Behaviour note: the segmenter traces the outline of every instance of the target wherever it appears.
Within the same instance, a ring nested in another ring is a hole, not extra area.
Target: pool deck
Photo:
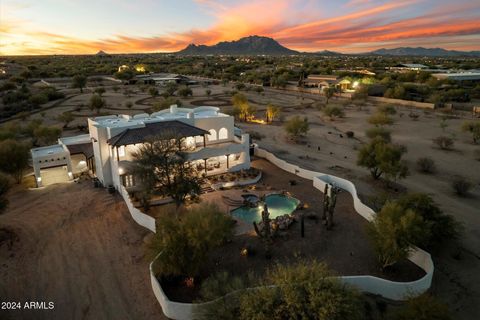
[[[262,177],[260,181],[253,185],[225,190],[216,191],[202,195],[202,201],[215,203],[222,211],[229,213],[241,205],[230,205],[225,202],[224,197],[235,201],[243,201],[242,195],[249,194],[254,194],[260,197],[269,194],[287,192],[293,197],[310,207],[303,212],[310,213],[315,210],[317,214],[321,214],[323,194],[313,187],[312,181],[298,177],[277,167],[266,160],[255,158],[252,162],[252,167],[256,168],[262,171]],[[236,234],[254,233],[253,225],[242,220],[231,216],[237,221]],[[351,201],[337,201],[337,208],[345,209],[346,208],[354,213]],[[290,185],[290,180],[295,180],[297,185]],[[344,196],[351,198],[345,192]]]

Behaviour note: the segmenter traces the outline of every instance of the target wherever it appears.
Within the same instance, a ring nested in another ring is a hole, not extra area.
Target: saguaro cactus
[[[332,228],[333,224],[333,216],[336,204],[337,194],[339,190],[339,189],[333,186],[328,187],[330,186],[326,183],[324,191],[323,210],[322,220],[327,227],[328,231]]]
[[[262,220],[263,228],[260,230],[256,222],[253,222],[254,228],[257,235],[263,240],[265,248],[265,256],[267,259],[271,258],[271,246],[273,239],[273,235],[272,235],[269,214],[268,207],[266,203],[264,203],[264,208],[262,212]]]

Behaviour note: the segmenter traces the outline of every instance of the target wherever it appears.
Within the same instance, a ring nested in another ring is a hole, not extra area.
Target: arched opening
[[[215,129],[210,129],[209,131],[209,135],[206,137],[208,137],[208,141],[213,141],[217,140],[217,133]]]
[[[226,128],[222,128],[219,130],[218,137],[219,140],[228,139],[228,130]]]

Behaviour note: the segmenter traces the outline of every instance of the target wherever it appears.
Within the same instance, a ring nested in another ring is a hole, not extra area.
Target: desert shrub
[[[476,149],[475,151],[474,149],[474,159],[478,161],[480,161],[480,149]]]
[[[439,301],[429,294],[425,293],[417,297],[411,298],[407,301],[405,305],[397,310],[391,317],[392,320],[413,320],[411,319],[420,320],[452,320],[447,306]]]
[[[247,132],[249,133],[251,139],[260,141],[261,140],[265,137],[265,135],[257,131],[251,131]]]
[[[177,95],[178,95],[184,98],[186,98],[193,95],[193,93],[192,89],[187,86],[182,86],[179,90],[178,88]]]
[[[28,99],[31,104],[35,106],[38,106],[45,103],[49,101],[48,97],[46,94],[42,93],[38,93],[33,95]]]
[[[407,258],[412,248],[424,239],[427,235],[428,229],[426,230],[422,217],[410,209],[406,209],[400,205],[394,202],[387,202],[383,207],[381,211],[376,214],[374,220],[368,225],[368,233],[373,243],[379,262],[383,268],[388,267],[403,259]]]
[[[331,119],[340,118],[344,117],[345,115],[344,109],[338,106],[328,106],[324,108],[323,107],[322,113],[323,111],[324,115],[330,117]]]
[[[480,139],[480,121],[465,121],[462,125],[461,127],[462,131],[471,133],[473,141],[476,144]]]
[[[394,120],[386,114],[382,112],[376,112],[376,113],[369,117],[367,121],[371,124],[377,126],[392,125],[394,122]]]
[[[368,138],[373,140],[374,139],[378,137],[379,137],[388,142],[392,141],[391,140],[391,130],[381,127],[374,127],[366,130],[366,135]]]
[[[399,205],[406,210],[408,209],[412,210],[421,217],[425,223],[428,230],[428,236],[424,238],[417,244],[425,248],[433,247],[460,237],[463,227],[454,217],[443,212],[429,195],[421,193],[413,193],[401,196],[396,202]]]
[[[232,236],[234,226],[231,219],[212,204],[206,204],[187,211],[178,220],[173,213],[167,213],[161,216],[157,221],[157,231],[149,247],[150,256],[153,257],[162,251],[162,258],[157,260],[155,264],[156,271],[163,275],[184,275],[192,277],[197,275],[209,252],[214,248],[222,244],[227,239]]]
[[[347,130],[346,135],[348,138],[353,138],[354,136],[354,132],[352,131],[348,131]]]
[[[472,188],[472,184],[470,181],[465,178],[460,176],[456,176],[452,182],[452,187],[456,194],[460,196],[466,196],[471,188]]]
[[[450,150],[452,149],[454,144],[454,140],[452,138],[445,136],[440,136],[432,140],[437,146],[443,150]]]
[[[422,157],[417,160],[417,166],[419,171],[425,173],[431,174],[435,172],[436,170],[436,168],[435,163],[433,159],[428,157]]]
[[[394,115],[396,114],[396,110],[394,106],[388,105],[380,105],[377,109],[378,112],[383,113],[389,115]]]
[[[303,136],[308,132],[309,128],[308,120],[306,117],[302,119],[300,116],[295,116],[287,121],[284,126],[285,130],[290,137],[295,140]]]
[[[8,176],[1,173],[0,174],[0,214],[4,212],[8,205],[8,200],[6,197],[6,195],[9,190],[11,186],[9,177]]]
[[[0,142],[0,171],[11,175],[15,179],[17,183],[21,182],[25,171],[28,166],[29,162],[30,145],[26,143],[20,142],[13,139],[8,139]]]

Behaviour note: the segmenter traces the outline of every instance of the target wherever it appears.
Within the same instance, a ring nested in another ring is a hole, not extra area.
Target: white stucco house
[[[57,145],[32,149],[32,162],[38,187],[44,185],[45,177],[54,176],[58,179],[73,179],[74,175],[83,171],[89,171],[96,176],[104,186],[114,186],[118,189],[122,185],[127,188],[135,186],[135,177],[127,172],[132,159],[132,155],[149,137],[160,136],[173,132],[185,140],[187,158],[200,172],[210,175],[250,168],[250,140],[248,134],[244,134],[234,126],[234,117],[220,112],[218,107],[179,108],[174,104],[170,108],[150,114],[143,113],[132,116],[126,115],[118,115],[102,116],[88,119],[89,134],[66,138],[60,138]]]

